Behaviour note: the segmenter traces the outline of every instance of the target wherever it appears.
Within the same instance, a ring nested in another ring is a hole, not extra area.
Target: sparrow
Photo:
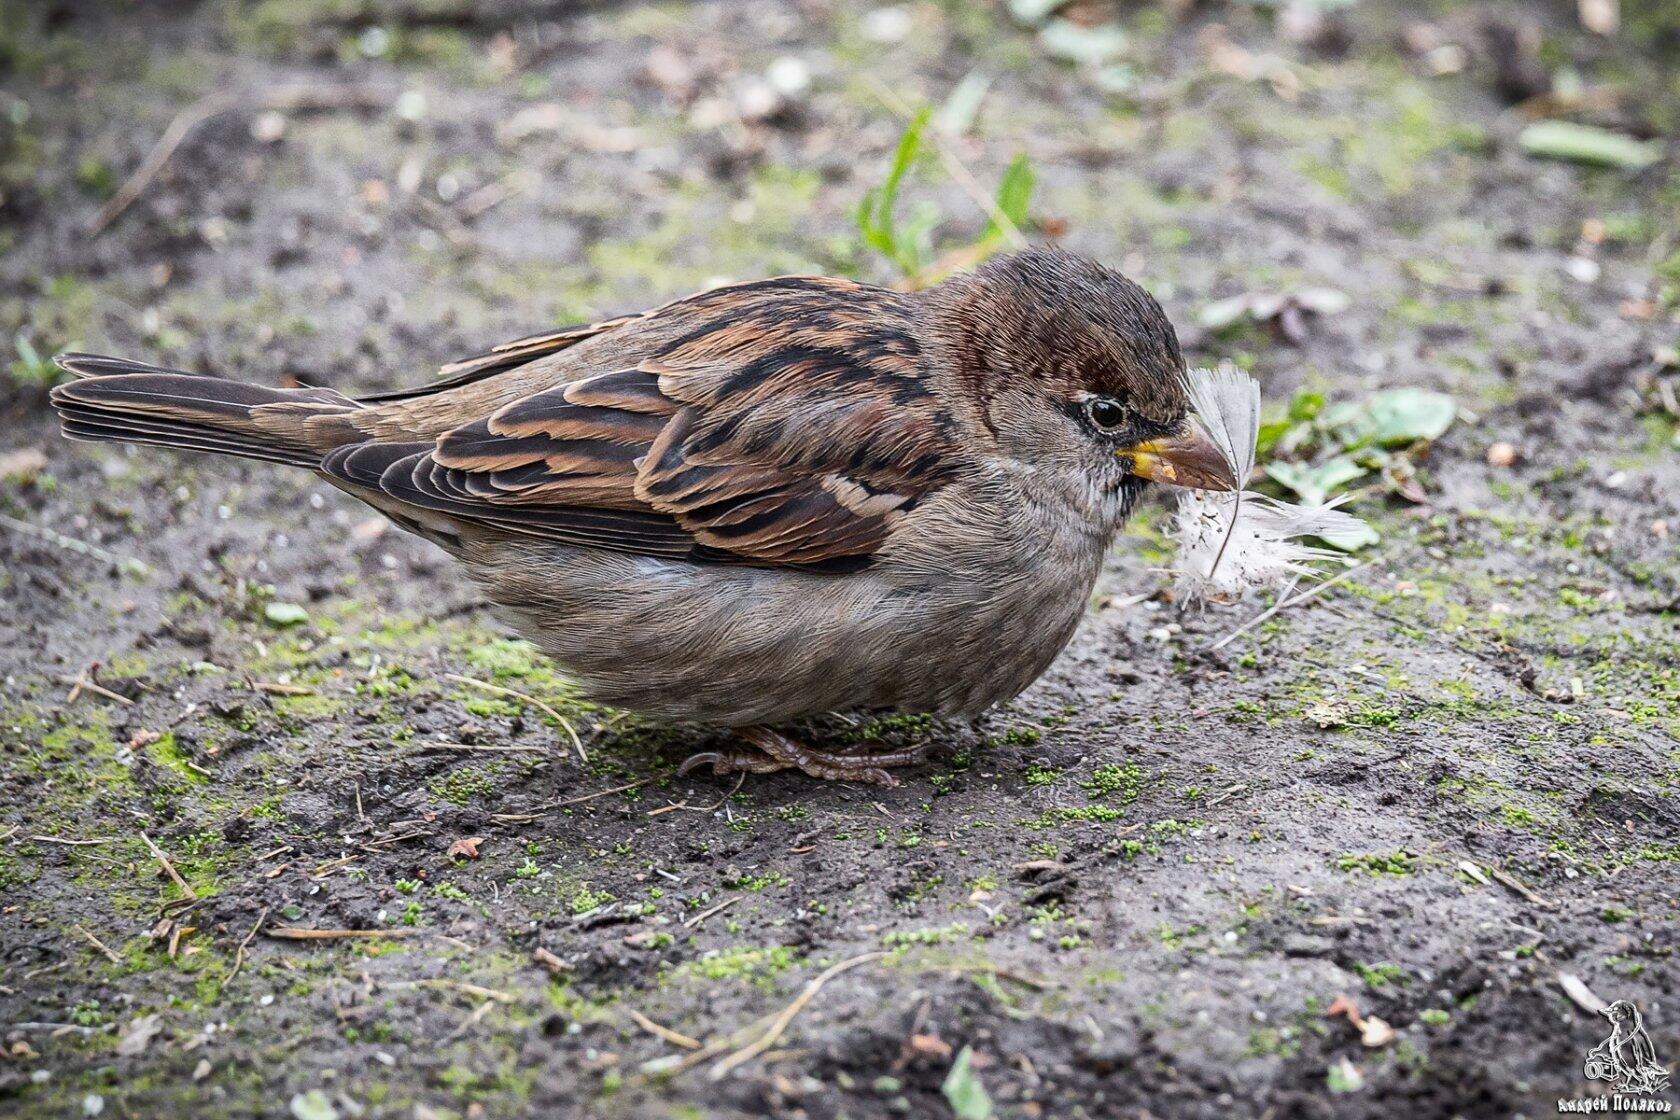
[[[693,754],[683,770],[709,764],[716,773],[800,770],[812,777],[896,785],[889,769],[921,761],[918,750],[821,750],[776,728],[823,713],[899,710],[970,720],[1029,687],[1074,635],[1111,542],[1149,481],[1219,490],[1236,485],[1229,466],[1189,415],[1187,373],[1174,330],[1155,298],[1115,271],[1058,248],[1035,246],[913,294],[832,278],[797,276],[720,286],[641,313],[518,339],[444,368],[439,378],[417,387],[353,398],[327,387],[269,388],[99,355],[63,353],[56,362],[73,377],[51,392],[66,437],[213,452],[307,468],[458,559],[508,624],[546,651],[593,699],[661,721],[731,728],[736,746]]]

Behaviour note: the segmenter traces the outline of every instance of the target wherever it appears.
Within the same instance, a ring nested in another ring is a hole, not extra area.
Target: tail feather
[[[116,358],[66,353],[55,360],[80,379],[54,387],[50,398],[62,417],[64,434],[71,439],[141,443],[220,453],[317,469],[324,455],[337,446],[366,438],[351,421],[360,406],[332,390],[319,388],[280,389],[223,380]]]
[[[187,372],[128,359],[78,352],[66,352],[54,356],[53,361],[62,369],[78,378],[98,377],[116,374],[141,373],[178,374],[185,376],[193,376]]]
[[[67,413],[62,418],[62,433],[69,439],[85,442],[125,442],[233,455],[313,469],[319,468],[321,456],[315,452],[293,451],[271,442],[265,443],[221,433],[206,435],[166,425],[155,425],[88,412]]]

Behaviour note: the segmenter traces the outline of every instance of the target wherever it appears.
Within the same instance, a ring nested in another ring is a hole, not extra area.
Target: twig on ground
[[[673,806],[669,808],[681,808],[696,812],[711,813],[724,806],[741,788],[746,777],[746,771],[738,775],[737,780],[730,790],[715,802],[710,805],[701,807],[688,806],[686,801],[679,806]]]
[[[1345,570],[1291,598],[1290,593],[1299,581],[1293,582],[1270,608],[1226,635],[1207,648],[1209,652],[1217,651],[1243,634],[1262,624],[1282,611],[1300,605],[1372,564],[1378,558],[1374,557]]]
[[[150,838],[145,832],[141,831],[139,835],[153,856],[162,866],[170,878],[182,892],[186,899],[195,901],[199,898],[196,893],[188,883],[184,880],[166,855]]]
[[[64,549],[93,558],[120,568],[143,574],[150,570],[141,561],[125,558],[101,548],[46,527],[37,525],[5,515],[0,513],[0,524],[35,537]]]
[[[32,841],[71,846],[88,846],[109,844],[115,842],[115,838],[83,839],[62,838],[43,835],[33,835],[27,838]]]
[[[848,959],[831,966],[809,982],[797,997],[773,1020],[769,1029],[755,1042],[721,1059],[712,1069],[708,1076],[713,1081],[721,1079],[735,1069],[773,1047],[791,1023],[830,979],[853,968],[881,959],[887,955],[884,951],[872,951]]]
[[[358,940],[388,938],[404,938],[416,935],[420,931],[412,929],[378,929],[366,930],[344,929],[319,929],[295,927],[273,927],[263,932],[265,936],[276,939],[301,941],[322,940]]]
[[[469,1015],[466,1019],[447,1035],[437,1042],[440,1047],[449,1044],[462,1036],[474,1026],[484,1019],[495,1006],[495,1000],[491,999],[484,1002]]]
[[[331,872],[363,858],[362,854],[358,853],[327,861],[318,865],[308,873],[311,878],[323,878],[330,874]]]
[[[98,665],[97,661],[73,677],[61,676],[57,679],[61,682],[72,686],[66,697],[66,704],[74,704],[84,691],[96,694],[126,706],[133,706],[134,700],[110,690],[99,684],[94,678]]]
[[[122,958],[112,950],[91,932],[79,924],[74,924],[73,929],[92,945],[112,963],[118,965],[122,965]]]
[[[225,93],[207,95],[179,112],[147,155],[87,225],[86,235],[97,237],[142,196],[176,151],[198,126],[215,116],[241,107],[241,98]],[[366,86],[313,87],[300,85],[282,87],[271,91],[244,107],[256,111],[281,111],[382,105],[390,100],[390,92]]]
[[[552,975],[562,975],[574,971],[574,967],[549,950],[540,946],[533,950],[533,961],[540,965]]]
[[[1251,786],[1247,783],[1235,783],[1207,801],[1207,805],[1211,807],[1216,806],[1250,791]]]
[[[424,195],[417,194],[412,197],[418,208],[418,212],[423,222],[447,241],[452,248],[462,250],[475,248],[475,239],[469,227],[448,207]]]
[[[953,964],[944,967],[940,970],[961,974],[979,973],[1010,981],[1038,991],[1054,990],[1058,985],[1050,981],[1004,968],[999,968],[988,964],[974,965]]]
[[[184,109],[173,118],[160,138],[141,163],[90,221],[85,230],[88,237],[96,237],[107,228],[137,200],[166,165],[176,150],[201,123],[234,107],[236,100],[228,94],[218,93],[203,98]]]
[[[631,1020],[643,1029],[672,1044],[691,1050],[703,1049],[703,1043],[696,1039],[658,1024],[633,1008],[626,1008],[626,1013]]]
[[[1535,904],[1545,909],[1554,909],[1555,905],[1497,866],[1489,865],[1486,869],[1491,876],[1509,889]]]
[[[568,799],[554,803],[550,808],[560,808],[591,801],[614,794],[629,791],[670,776],[675,770],[668,770],[619,786]],[[544,811],[527,813],[511,813],[491,814],[489,819],[496,823],[526,823],[539,819],[544,815]]]
[[[247,682],[253,690],[266,694],[293,697],[312,696],[316,694],[316,690],[308,687],[275,682],[252,681]]]
[[[248,947],[259,931],[271,909],[265,906],[259,914],[251,929],[239,945],[236,951],[234,964],[227,977],[222,983],[221,987],[225,989],[238,974],[243,966]]]
[[[458,981],[441,978],[430,978],[412,981],[399,981],[384,983],[383,987],[391,989],[422,988],[455,991],[493,1002],[512,1003],[516,998],[512,993],[462,981]]]
[[[770,1023],[775,1016],[766,1014],[742,1026],[729,1034],[708,1042],[699,1050],[681,1055],[669,1055],[643,1062],[639,1068],[644,1076],[669,1076],[683,1072],[739,1045]]]
[[[446,678],[495,694],[514,697],[536,707],[552,718],[561,727],[566,731],[571,740],[580,762],[586,765],[589,760],[581,739],[572,723],[551,706],[523,692],[460,675],[446,674]]]
[[[549,754],[548,748],[535,745],[480,745],[464,744],[446,741],[425,741],[414,744],[418,750],[431,750],[454,751],[469,753],[528,753]]]
[[[741,901],[744,896],[736,896],[725,900],[683,921],[683,928],[696,928],[708,918]]]

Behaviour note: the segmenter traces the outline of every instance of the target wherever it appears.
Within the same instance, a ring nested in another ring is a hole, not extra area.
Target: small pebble
[[[284,114],[271,110],[257,115],[250,128],[250,135],[260,143],[271,144],[277,142],[284,137],[287,126],[287,119]]]

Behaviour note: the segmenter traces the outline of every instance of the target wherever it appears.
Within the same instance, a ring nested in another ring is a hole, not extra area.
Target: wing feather
[[[631,368],[612,369],[538,389],[457,425],[432,442],[372,442],[332,453],[323,467],[329,474],[408,504],[490,527],[568,543],[707,562],[779,566],[849,567],[868,562],[915,504],[950,480],[957,457],[949,420],[926,384],[908,296],[843,281],[785,278],[705,292],[648,314],[522,340],[445,369],[451,380],[429,387],[432,392],[489,378],[598,333],[640,321],[665,341]],[[415,393],[368,399],[403,400]]]

